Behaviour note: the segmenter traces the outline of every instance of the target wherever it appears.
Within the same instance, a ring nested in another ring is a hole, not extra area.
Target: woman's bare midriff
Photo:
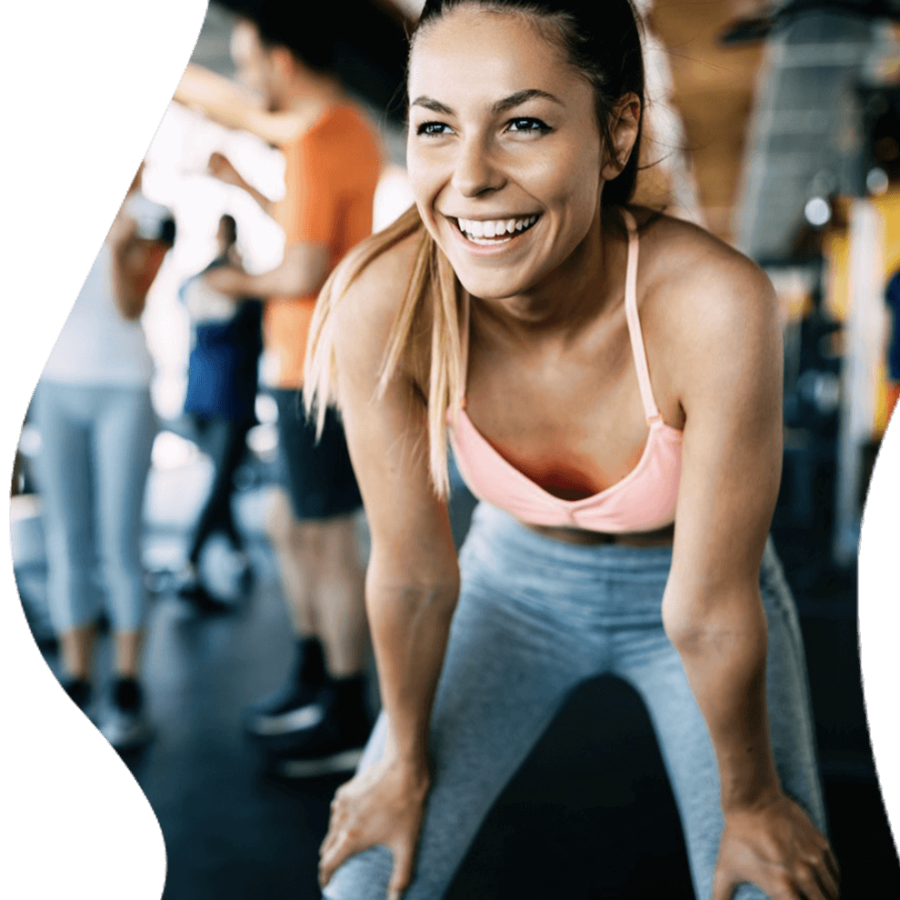
[[[565,528],[544,526],[526,523],[521,523],[531,530],[541,535],[572,544],[589,545],[615,544],[624,546],[649,547],[672,546],[674,534],[674,524],[649,532],[623,533],[606,533],[574,528]]]

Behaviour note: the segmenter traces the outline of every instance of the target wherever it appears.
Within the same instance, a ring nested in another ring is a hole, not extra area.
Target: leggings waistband
[[[531,571],[545,575],[550,570],[556,570],[563,579],[588,575],[593,578],[608,576],[640,580],[655,580],[667,577],[672,564],[672,547],[668,545],[658,546],[640,546],[612,543],[589,545],[570,543],[533,531],[507,513],[482,501],[474,511],[471,527],[464,546],[464,553],[476,556],[481,562],[514,572],[519,579]],[[783,572],[770,536],[764,550],[761,567],[761,581],[783,581]]]

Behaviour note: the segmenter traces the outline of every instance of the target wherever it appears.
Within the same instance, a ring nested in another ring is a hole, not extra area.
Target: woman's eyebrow
[[[496,102],[492,107],[492,112],[496,114],[508,111],[533,99],[546,99],[564,107],[563,101],[548,92],[537,89],[526,89],[514,93]],[[419,106],[437,113],[448,115],[454,115],[453,110],[439,101],[427,96],[423,95],[412,101],[411,106]]]
[[[537,89],[526,89],[515,93],[497,102],[493,105],[492,110],[495,113],[505,112],[530,100],[535,99],[546,99],[562,106],[566,105],[561,100],[548,92]]]
[[[453,115],[453,110],[434,99],[423,95],[415,99],[409,106],[420,106],[437,113],[448,115]]]

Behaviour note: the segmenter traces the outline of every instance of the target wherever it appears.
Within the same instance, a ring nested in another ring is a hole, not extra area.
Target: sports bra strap
[[[629,210],[623,208],[622,213],[629,235],[626,276],[625,301],[626,316],[642,401],[648,422],[661,419],[653,396],[645,350],[637,307],[637,279],[639,238],[635,221]]]
[[[639,238],[635,221],[631,213],[623,207],[622,212],[629,234],[626,274],[625,301],[626,316],[641,397],[647,420],[651,423],[661,418],[653,396],[645,350],[637,308],[637,279]],[[470,296],[463,288],[460,292],[460,314],[459,318],[460,336],[461,376],[459,409],[464,409],[466,405],[466,393],[470,332]]]

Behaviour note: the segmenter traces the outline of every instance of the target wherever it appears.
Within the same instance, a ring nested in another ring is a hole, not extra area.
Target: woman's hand
[[[211,175],[227,184],[233,185],[240,188],[245,188],[245,181],[227,157],[223,154],[219,152],[213,152],[210,157],[208,163],[208,170]]]
[[[117,214],[107,234],[107,241],[111,249],[115,252],[122,252],[131,246],[137,238],[137,221],[121,208]]]
[[[216,267],[208,272],[202,277],[209,288],[226,296],[234,297],[239,296],[244,292],[246,273],[234,266],[227,265]]]
[[[735,809],[726,813],[724,831],[721,839],[712,895],[712,900],[731,900],[737,885],[747,882],[756,885],[775,900],[836,900],[839,896],[839,869],[829,843],[795,802],[780,793],[773,799],[756,807]]]
[[[412,880],[414,858],[423,816],[425,800],[429,786],[428,775],[384,758],[356,776],[338,790],[332,803],[329,830],[320,849],[319,881],[324,889],[336,869],[349,857],[375,845],[386,846],[393,854],[393,869],[387,895],[390,900],[397,900]]]

